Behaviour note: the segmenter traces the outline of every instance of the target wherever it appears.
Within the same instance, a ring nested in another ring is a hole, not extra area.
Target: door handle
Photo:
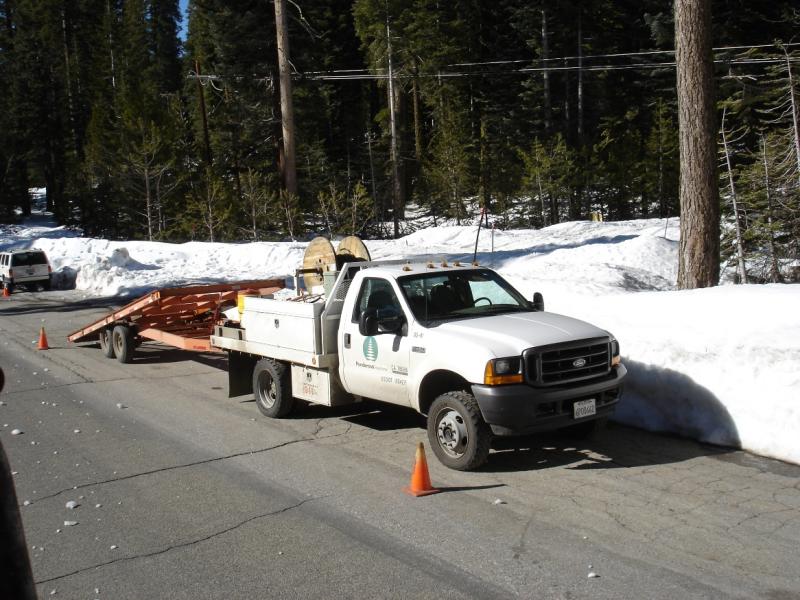
[[[346,348],[350,348],[351,346],[351,336],[349,333],[345,333],[344,336],[344,347]]]

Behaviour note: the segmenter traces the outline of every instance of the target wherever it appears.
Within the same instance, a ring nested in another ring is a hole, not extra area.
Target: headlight
[[[619,365],[621,361],[620,356],[620,347],[619,343],[616,338],[612,336],[611,341],[611,366],[613,367]]]
[[[522,365],[522,361],[520,357],[511,357],[507,358],[499,358],[488,361],[485,368],[484,381],[484,385],[497,385],[519,383],[523,383]]]

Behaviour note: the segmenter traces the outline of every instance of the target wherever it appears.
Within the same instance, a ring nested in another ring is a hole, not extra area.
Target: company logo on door
[[[370,361],[375,361],[378,356],[378,347],[377,342],[375,338],[371,336],[364,338],[363,347],[363,353],[365,358]]]

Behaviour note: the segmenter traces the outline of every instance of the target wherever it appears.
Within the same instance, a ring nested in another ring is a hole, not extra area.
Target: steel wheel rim
[[[268,372],[260,372],[258,379],[258,394],[259,402],[266,408],[272,408],[277,399],[277,386],[275,381]]]
[[[117,353],[121,353],[123,349],[123,336],[117,332],[112,335],[113,345],[114,348]]]
[[[440,448],[449,456],[455,458],[459,458],[463,456],[465,452],[469,441],[467,427],[462,416],[456,411],[450,408],[445,408],[438,413],[436,420],[436,435]]]

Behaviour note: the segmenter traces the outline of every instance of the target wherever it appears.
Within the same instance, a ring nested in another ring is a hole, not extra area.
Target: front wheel
[[[268,417],[275,418],[282,418],[289,414],[293,406],[293,398],[291,392],[291,381],[289,369],[287,365],[268,358],[265,358],[256,363],[253,374],[253,388],[256,404],[261,413]]]
[[[429,411],[427,428],[429,441],[438,459],[447,467],[463,471],[476,469],[488,460],[491,441],[491,431],[482,416],[476,400],[471,394],[463,391],[455,391],[443,394],[434,401]]]

